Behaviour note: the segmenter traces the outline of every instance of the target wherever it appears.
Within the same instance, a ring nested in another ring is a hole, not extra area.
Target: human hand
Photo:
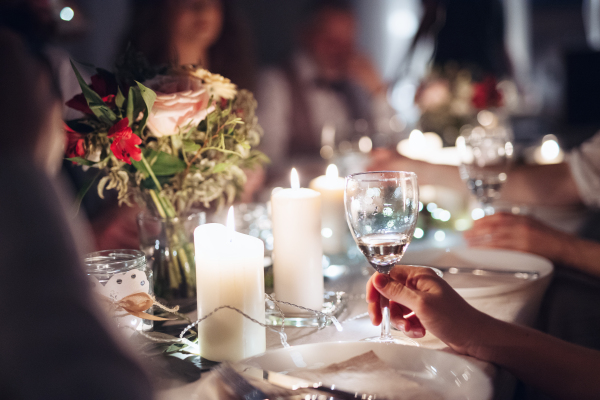
[[[478,334],[484,326],[495,320],[471,307],[450,285],[428,268],[397,265],[391,271],[389,275],[376,273],[368,280],[366,299],[368,303],[369,314],[374,325],[380,325],[382,318],[380,303],[380,296],[390,299],[390,312],[392,325],[414,338],[423,337],[428,330],[458,353],[473,355],[477,354]],[[408,316],[413,312],[414,316]]]
[[[484,247],[497,248],[521,251],[540,255],[554,262],[562,262],[566,252],[565,247],[575,239],[572,235],[554,229],[528,216],[510,214],[500,212],[475,221],[472,229],[464,233],[464,237],[470,247]]]

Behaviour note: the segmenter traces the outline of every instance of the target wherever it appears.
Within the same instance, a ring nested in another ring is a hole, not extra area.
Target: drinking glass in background
[[[86,274],[90,277],[92,289],[100,299],[101,304],[107,304],[117,302],[130,295],[142,292],[153,297],[153,275],[152,268],[148,266],[144,252],[138,250],[120,249],[118,250],[105,250],[87,254],[84,259],[84,266]],[[123,330],[124,334],[129,336],[137,330],[147,331],[153,329],[153,322],[129,314],[123,310],[107,307],[110,311],[109,315],[115,322],[117,327]],[[144,311],[149,314],[153,313],[151,308]]]
[[[474,195],[480,203],[486,215],[494,214],[493,202],[498,198],[501,189],[507,178],[507,173],[513,151],[513,146],[511,142],[509,131],[504,126],[486,127],[478,126],[471,129],[466,129],[464,133],[458,137],[456,143],[460,158],[460,165],[459,169],[461,177],[466,183],[468,188]]]
[[[346,178],[345,199],[346,216],[352,235],[360,250],[366,257],[371,266],[380,273],[388,274],[394,265],[400,262],[413,236],[417,221],[419,206],[417,175],[411,172],[384,171],[352,174]],[[393,337],[390,332],[389,300],[381,296],[382,317],[380,337],[363,339],[367,341],[390,343],[413,344],[417,343],[407,338],[401,339]]]

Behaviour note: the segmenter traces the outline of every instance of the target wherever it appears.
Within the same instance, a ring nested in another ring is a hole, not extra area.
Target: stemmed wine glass
[[[504,127],[484,128],[479,125],[458,138],[456,142],[461,164],[459,168],[461,177],[466,183],[468,188],[482,205],[483,210],[486,215],[493,214],[494,210],[492,204],[499,195],[501,189],[507,177],[506,173],[510,162],[513,150],[508,131]]]
[[[413,236],[417,221],[419,205],[417,179],[416,174],[409,172],[386,171],[353,174],[346,177],[345,196],[346,217],[353,237],[362,253],[366,256],[368,261],[379,273],[388,274],[394,265],[400,261]],[[390,333],[390,323],[389,300],[381,296],[382,314],[381,337],[363,339],[369,341],[391,343],[403,343],[416,344],[408,338],[401,340],[393,337]]]

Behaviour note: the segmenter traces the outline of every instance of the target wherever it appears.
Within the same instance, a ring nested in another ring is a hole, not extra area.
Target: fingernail
[[[383,288],[389,283],[390,279],[388,275],[380,274],[379,275],[378,274],[374,280],[374,282],[375,286],[379,288]]]
[[[420,328],[418,328],[413,331],[416,337],[423,337],[425,334],[424,329]]]

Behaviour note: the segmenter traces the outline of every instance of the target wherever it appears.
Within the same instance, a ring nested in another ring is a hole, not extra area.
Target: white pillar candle
[[[319,192],[310,189],[300,188],[298,176],[295,169],[292,169],[292,188],[279,190],[272,194],[271,204],[272,210],[272,226],[274,242],[274,250],[273,257],[274,289],[277,299],[317,310],[321,310],[323,303],[323,296],[324,290],[322,264],[321,223],[320,217],[321,197]],[[282,306],[282,310],[289,313],[301,311],[292,307]]]
[[[345,252],[345,241],[348,231],[348,226],[345,218],[344,203],[344,197],[345,179],[338,176],[338,168],[333,164],[328,166],[325,176],[319,176],[311,181],[309,187],[314,190],[318,191],[321,195],[321,219],[322,227],[321,231],[323,250],[324,254],[339,254]]]
[[[212,312],[215,308],[225,305],[234,306],[258,321],[265,322],[264,279],[264,244],[260,239],[235,232],[233,226],[233,212],[231,208],[227,227],[220,224],[208,224],[199,226],[194,233],[196,257],[197,283],[198,315],[202,316]],[[266,348],[266,335],[265,328],[249,320],[232,309],[222,309],[198,325],[200,352],[201,356],[212,361],[237,361],[264,352]]]

